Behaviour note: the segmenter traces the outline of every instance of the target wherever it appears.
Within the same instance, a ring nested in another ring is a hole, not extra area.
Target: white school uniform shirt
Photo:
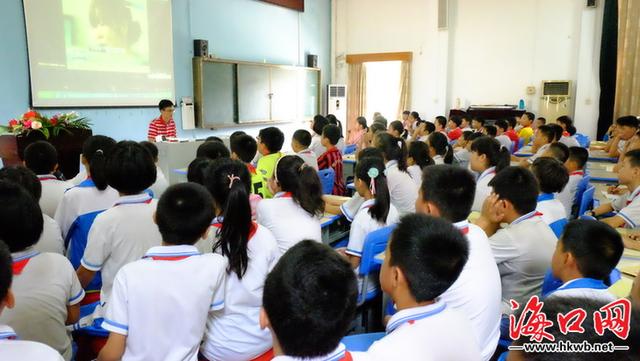
[[[64,255],[65,251],[64,242],[60,228],[55,220],[43,213],[43,230],[38,242],[34,245],[34,249],[40,252],[49,252]]]
[[[572,213],[573,206],[576,202],[576,195],[578,187],[584,176],[584,171],[576,171],[569,174],[569,179],[567,184],[562,191],[556,195],[556,199],[557,199],[563,204],[567,216],[570,217]]]
[[[513,143],[509,137],[507,135],[503,134],[502,135],[496,136],[495,139],[504,147],[508,150],[510,151]]]
[[[109,302],[114,279],[118,271],[125,265],[141,258],[150,248],[161,245],[162,239],[157,226],[152,218],[158,202],[153,200],[149,194],[143,193],[137,195],[123,196],[110,208],[96,217],[88,235],[87,245],[81,261],[83,267],[93,272],[101,271],[102,281],[100,300],[100,306],[96,307],[94,318],[102,317],[105,304]]]
[[[71,336],[64,325],[68,315],[67,307],[78,304],[83,299],[85,294],[70,262],[62,255],[50,253],[40,253],[31,248],[20,252],[12,253],[14,268],[14,277],[12,285],[12,290],[16,299],[16,304],[14,308],[10,309],[5,308],[0,315],[0,323],[9,325],[17,332],[21,339],[43,343],[58,351],[68,361],[72,357]],[[17,270],[23,265],[22,271]]]
[[[265,280],[267,275],[277,263],[280,253],[275,237],[266,227],[253,223],[247,248],[249,262],[245,273],[240,280],[235,272],[228,273],[225,292],[225,306],[223,311],[209,314],[204,341],[200,351],[208,360],[241,361],[250,360],[268,351],[272,346],[272,336],[268,329],[260,329],[259,318]]]
[[[363,197],[359,195],[356,191],[353,196],[348,200],[341,204],[340,209],[342,213],[349,222],[353,222],[356,214],[362,204],[365,201]]]
[[[159,199],[169,186],[169,183],[161,168],[156,164],[156,180],[149,189],[153,192],[155,199]]]
[[[572,136],[563,136],[559,139],[559,143],[563,143],[564,144],[568,147],[580,147],[580,145],[576,138]]]
[[[481,228],[465,220],[454,224],[467,238],[469,245],[469,254],[468,259],[458,279],[440,296],[440,300],[469,318],[475,338],[480,349],[483,360],[487,361],[491,358],[496,348],[500,335],[499,325],[501,317],[501,286],[500,275],[487,236]]]
[[[317,171],[318,170],[317,155],[311,150],[307,148],[296,153],[295,154],[302,158],[305,163],[308,167],[309,166],[313,168]]]
[[[64,239],[66,239],[68,231],[75,220],[80,216],[85,214],[104,210],[112,206],[119,196],[118,192],[114,189],[108,186],[105,190],[101,191],[96,188],[92,180],[86,179],[78,185],[68,190],[64,195],[56,211],[54,218],[60,227]]]
[[[401,310],[391,317],[386,328],[386,336],[372,344],[363,356],[372,361],[386,361],[391,360],[414,361],[435,361],[439,360],[456,361],[467,361],[482,360],[480,352],[467,317],[447,305],[442,300],[438,300],[434,303],[429,305]],[[362,353],[353,352],[354,360],[359,360]]]
[[[468,167],[470,158],[470,152],[465,148],[457,148],[454,152],[453,156],[455,164],[456,164],[461,167],[466,169]]]
[[[290,194],[283,192],[279,192],[271,199],[262,200],[258,205],[256,217],[258,223],[269,229],[276,238],[281,254],[283,254],[290,248],[299,242],[306,239],[322,242],[321,227],[321,222],[319,217],[311,215],[298,204],[293,199]]]
[[[205,331],[208,313],[224,309],[225,285],[227,261],[221,256],[216,254],[200,254],[194,246],[184,245],[152,247],[143,259],[127,264],[118,273],[113,284],[113,291],[102,327],[111,332],[126,336],[126,347],[122,360],[185,360],[196,361],[199,346]]]
[[[387,162],[385,166],[385,174],[387,178],[387,182],[391,200],[391,204],[393,204],[401,216],[406,214],[415,212],[415,203],[418,193],[418,187],[409,174],[409,173],[399,170],[397,161],[393,160]]]
[[[620,155],[624,154],[625,149],[628,141],[626,140],[620,139],[617,145],[617,148]]]
[[[344,153],[345,145],[345,141],[344,137],[341,137],[335,145],[342,154]]]
[[[422,172],[423,172],[419,165],[414,165],[407,167],[407,170],[412,179],[416,184],[419,188],[422,182]]]
[[[17,335],[11,327],[4,325],[0,325],[0,360],[41,361],[65,361],[57,351],[46,345],[41,343],[29,341],[18,340]]]
[[[557,199],[556,199],[554,194],[543,194],[538,195],[538,200],[536,208],[537,212],[541,213],[542,220],[549,225],[556,222],[567,218],[567,214],[565,210],[564,205]]]
[[[446,164],[444,162],[444,158],[440,155],[435,155],[433,158],[435,166],[436,165]]]
[[[322,136],[314,133],[312,137],[312,141],[308,149],[315,153],[318,156],[326,152],[326,149],[321,143]]]
[[[50,174],[46,175],[38,175],[42,188],[42,194],[39,202],[42,212],[50,217],[54,217],[56,210],[64,195],[67,189],[73,188],[74,184],[64,181],[59,180],[53,175]]]
[[[626,223],[626,228],[637,228],[640,224],[640,185],[632,192],[625,197],[620,197],[613,202],[612,205],[618,216],[624,219]]]
[[[577,279],[571,280],[565,283],[558,288],[547,295],[546,299],[553,297],[578,298],[583,298],[597,300],[607,303],[617,300],[616,296],[609,292],[608,288],[603,281],[590,278],[579,278]]]
[[[538,158],[542,156],[546,151],[549,148],[550,144],[545,144],[539,148],[537,152],[527,159],[528,163],[531,164]]]
[[[329,353],[329,354],[317,357],[298,357],[283,355],[277,356],[272,359],[272,361],[344,361],[348,360],[349,351],[347,351],[344,344],[340,343],[336,349]],[[354,356],[353,360],[364,360],[362,359],[356,359]]]
[[[476,185],[476,189],[473,203],[472,207],[472,211],[481,211],[484,202],[489,195],[493,192],[493,187],[489,186],[489,182],[495,177],[496,173],[495,167],[490,167],[483,171],[478,178]]]
[[[551,229],[542,219],[535,210],[520,217],[494,234],[489,239],[491,248],[501,276],[502,292],[502,314],[511,314],[510,300],[514,299],[520,304],[525,303],[532,296],[540,293],[543,280],[546,272],[551,265],[551,260],[556,246],[557,238]]]

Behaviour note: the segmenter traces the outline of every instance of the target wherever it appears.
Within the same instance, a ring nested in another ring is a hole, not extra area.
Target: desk
[[[187,142],[165,142],[155,143],[159,151],[158,160],[159,158],[158,165],[162,170],[164,174],[168,177],[168,180],[171,185],[186,181],[184,174],[173,171],[187,166],[196,156],[197,148],[205,141],[189,141]]]
[[[333,214],[325,212],[321,220],[321,226],[322,242],[329,245],[348,237],[351,224],[342,214]],[[348,199],[350,197],[344,197],[328,195],[324,195],[327,197],[342,200]]]
[[[619,297],[627,297],[630,293],[633,283],[640,269],[640,251],[625,248],[624,252],[616,268],[621,271],[622,278],[608,289],[610,292]],[[617,231],[622,235],[628,234],[629,230],[624,228],[618,228]]]
[[[617,163],[617,158],[610,157],[607,153],[602,150],[589,150],[589,161],[596,162],[604,162]],[[518,152],[514,153],[515,156],[522,157],[529,157],[533,155],[531,146],[528,145],[521,148]]]
[[[587,169],[588,173],[591,177],[591,182],[598,183],[618,183],[618,174],[613,171],[615,164],[604,162],[591,162],[591,161],[587,163]]]

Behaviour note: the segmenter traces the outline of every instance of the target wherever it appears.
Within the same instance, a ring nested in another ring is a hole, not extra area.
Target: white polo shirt
[[[440,155],[435,155],[433,158],[435,166],[436,165],[446,164],[444,162],[444,158]]]
[[[64,195],[66,190],[72,188],[74,184],[64,181],[59,180],[53,175],[50,174],[46,175],[38,175],[42,188],[42,194],[39,202],[42,212],[50,217],[54,217],[56,210]]]
[[[501,290],[500,275],[491,250],[487,236],[481,228],[465,220],[454,224],[467,238],[469,245],[469,257],[460,275],[453,285],[440,296],[440,300],[469,318],[484,361],[489,360],[495,351],[500,335],[499,325],[501,316]]]
[[[564,297],[593,299],[608,303],[616,300],[618,298],[607,290],[608,288],[603,281],[589,278],[578,278],[567,282],[554,291],[553,291],[547,295],[546,299],[553,297]]]
[[[454,151],[454,155],[453,157],[456,164],[462,168],[467,169],[469,165],[470,157],[470,152],[465,148],[458,148],[458,149]]]
[[[549,225],[558,221],[567,219],[567,214],[565,210],[564,205],[557,199],[556,199],[554,194],[547,194],[543,193],[538,196],[538,200],[536,208],[536,211],[542,214],[541,217],[544,222]]]
[[[409,174],[409,173],[399,170],[397,161],[393,160],[386,163],[385,168],[385,174],[387,178],[387,182],[391,200],[391,204],[393,204],[401,216],[406,214],[415,212],[415,203],[418,193],[418,187]]]
[[[317,155],[310,149],[305,149],[301,151],[296,153],[296,155],[303,159],[305,163],[308,167],[309,166],[313,168],[317,171],[318,170]]]
[[[64,242],[61,232],[60,228],[54,219],[43,213],[43,230],[38,242],[34,245],[34,249],[40,252],[49,252],[64,255],[65,251]]]
[[[483,204],[487,197],[493,192],[493,187],[489,186],[489,182],[495,177],[496,173],[495,167],[490,167],[481,173],[476,183],[476,189],[473,203],[472,207],[472,211],[481,212]]]
[[[511,314],[510,302],[511,298],[520,303],[526,302],[533,295],[540,294],[545,273],[551,266],[551,260],[556,246],[557,238],[551,229],[534,210],[518,218],[489,238],[491,248],[501,276],[502,294],[502,314]]]
[[[0,325],[0,360],[41,361],[62,361],[64,360],[60,354],[50,347],[44,344],[36,342],[17,340],[17,336],[13,329],[5,325]]]
[[[364,201],[363,197],[359,195],[356,191],[353,196],[348,200],[343,203],[340,207],[342,213],[349,222],[353,222],[353,220],[357,212]]]
[[[78,185],[68,190],[64,195],[56,211],[54,218],[60,227],[64,239],[67,239],[67,234],[74,221],[80,216],[85,214],[104,210],[110,208],[113,204],[118,199],[119,195],[115,189],[108,187],[103,191],[98,190],[91,179],[87,179]]]
[[[538,158],[542,156],[546,151],[549,148],[550,144],[548,143],[549,144],[545,144],[539,148],[537,152],[527,159],[528,163],[531,164]]]
[[[272,347],[272,336],[268,329],[261,329],[259,323],[259,317],[265,280],[267,275],[279,260],[280,252],[275,238],[267,228],[254,223],[251,231],[247,249],[249,262],[245,273],[240,280],[235,272],[228,273],[225,294],[225,308],[220,312],[210,313],[203,344],[200,350],[205,357],[210,360],[240,361],[252,359],[263,354]]]
[[[108,331],[127,336],[123,360],[185,360],[196,361],[199,346],[205,331],[208,312],[223,310],[227,261],[218,254],[200,254],[194,246],[185,245],[152,247],[147,253],[144,258],[126,265],[119,271],[114,281],[112,294],[102,327]]]
[[[21,252],[12,253],[14,272],[12,290],[16,299],[16,304],[14,308],[10,309],[5,308],[0,315],[0,323],[8,325],[14,329],[21,339],[43,343],[51,347],[64,356],[65,360],[70,360],[72,355],[71,342],[71,335],[67,330],[65,324],[68,315],[67,307],[78,304],[84,297],[84,292],[73,268],[67,259],[62,255],[51,253],[39,253],[31,247]]]
[[[317,155],[320,155],[326,152],[326,147],[324,147],[321,143],[322,136],[314,133],[313,132],[312,141],[308,149],[310,150]]]
[[[420,187],[422,182],[422,170],[419,165],[413,165],[408,167],[407,166],[407,171],[411,177],[418,187]]]
[[[512,146],[512,142],[510,138],[507,135],[503,134],[502,135],[496,136],[495,139],[504,147],[508,150],[510,151]]]
[[[84,268],[96,272],[101,271],[102,278],[101,299],[101,307],[96,307],[94,318],[102,317],[104,304],[109,302],[113,281],[118,271],[125,265],[141,258],[152,247],[161,245],[162,238],[153,218],[157,203],[149,194],[143,193],[138,195],[120,197],[116,203],[109,209],[97,216],[90,230],[87,245],[81,263]]]
[[[626,228],[636,228],[640,223],[640,187],[637,187],[634,191],[627,195],[627,197],[620,197],[612,203],[612,205],[618,216],[622,217],[626,223]]]
[[[267,199],[263,200],[258,204],[256,218],[258,223],[269,229],[276,238],[281,254],[283,254],[290,248],[299,242],[306,239],[322,242],[321,227],[321,222],[319,218],[310,214],[294,201],[290,194],[283,192],[279,192],[271,199]]]
[[[344,344],[340,343],[337,348],[333,351],[326,355],[321,356],[317,357],[297,357],[282,355],[274,357],[271,361],[344,361],[359,360],[355,358],[356,357],[351,358],[351,354],[346,348]]]
[[[567,184],[561,192],[557,194],[556,198],[560,201],[565,209],[566,215],[569,216],[572,214],[573,203],[574,205],[576,201],[576,195],[578,187],[584,176],[584,171],[576,171],[569,174],[569,179]]]
[[[562,136],[559,140],[558,142],[564,144],[568,147],[580,147],[580,145],[576,138],[573,136]]]
[[[161,168],[156,164],[156,180],[149,189],[154,193],[154,198],[159,199],[167,188],[169,187],[169,183],[164,174]]]
[[[369,360],[376,361],[403,360],[401,361],[452,360],[469,361],[482,360],[481,354],[472,331],[470,322],[465,316],[439,300],[430,305],[401,310],[391,317],[386,328],[387,335],[372,344],[366,353]],[[354,352],[354,359],[358,360],[361,353]]]

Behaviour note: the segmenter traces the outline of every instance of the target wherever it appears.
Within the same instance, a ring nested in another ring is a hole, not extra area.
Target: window
[[[400,97],[400,88],[399,88],[401,72],[401,61],[381,61],[377,62],[365,62],[364,65],[366,69],[366,117],[371,123],[374,112],[379,112],[390,122],[397,119],[398,106]]]

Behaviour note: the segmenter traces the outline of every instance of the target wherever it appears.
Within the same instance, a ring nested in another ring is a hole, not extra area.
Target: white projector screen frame
[[[111,107],[156,106],[161,99],[175,99],[171,0],[23,0],[28,53],[31,91],[31,102],[33,107]]]

